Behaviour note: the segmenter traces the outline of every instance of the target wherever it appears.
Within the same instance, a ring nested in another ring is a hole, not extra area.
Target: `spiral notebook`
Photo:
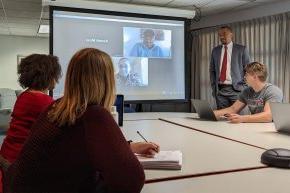
[[[182,152],[180,151],[160,151],[159,153],[155,154],[155,156],[151,158],[149,157],[145,157],[141,155],[137,155],[137,157],[144,169],[156,169],[175,170],[180,170],[182,166]]]

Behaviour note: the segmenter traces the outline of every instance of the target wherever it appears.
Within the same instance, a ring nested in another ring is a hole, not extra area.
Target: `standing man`
[[[231,106],[237,99],[237,97],[240,93],[246,86],[244,79],[244,66],[250,62],[249,54],[245,46],[233,43],[232,40],[233,36],[232,29],[228,26],[224,26],[219,29],[218,34],[220,40],[222,44],[214,48],[212,51],[210,67],[210,77],[213,97],[216,99],[217,108],[222,109]]]

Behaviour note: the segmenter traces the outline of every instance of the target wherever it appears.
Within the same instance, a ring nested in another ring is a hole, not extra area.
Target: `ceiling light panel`
[[[48,34],[50,30],[48,29],[50,29],[49,26],[50,25],[46,25],[42,24],[39,26],[38,33],[41,34]]]

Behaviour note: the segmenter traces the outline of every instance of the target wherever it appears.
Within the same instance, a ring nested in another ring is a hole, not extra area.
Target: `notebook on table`
[[[180,170],[182,166],[182,152],[180,151],[160,151],[159,153],[155,154],[155,156],[151,158],[149,157],[145,157],[141,155],[137,155],[137,157],[144,169],[157,169],[176,170]]]

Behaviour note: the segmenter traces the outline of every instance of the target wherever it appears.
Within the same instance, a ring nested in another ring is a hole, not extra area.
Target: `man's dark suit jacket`
[[[231,73],[232,83],[234,90],[239,91],[243,90],[245,86],[244,77],[244,69],[245,65],[249,63],[250,59],[249,54],[245,46],[233,43],[232,53],[231,60]],[[220,63],[221,57],[222,45],[219,45],[212,50],[211,60],[210,67],[210,79],[214,98],[215,97],[218,91],[218,85],[220,73]]]

